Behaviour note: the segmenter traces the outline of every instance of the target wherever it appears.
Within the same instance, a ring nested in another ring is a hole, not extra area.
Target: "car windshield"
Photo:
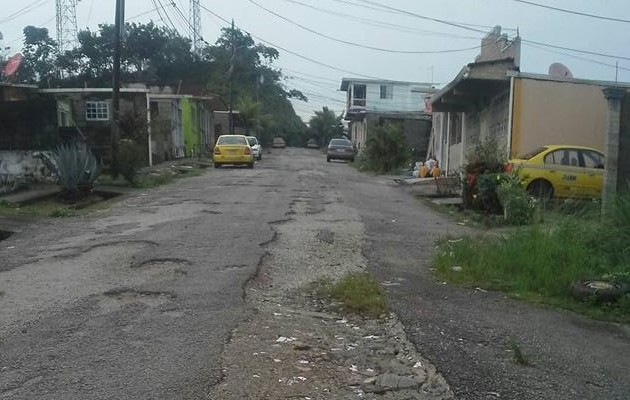
[[[257,138],[255,137],[247,137],[248,142],[250,146],[254,146],[258,144]]]
[[[350,140],[342,139],[332,139],[330,142],[330,146],[352,146],[352,142],[348,141]]]
[[[247,144],[245,137],[241,136],[220,136],[217,142],[217,145],[243,145]]]
[[[546,150],[548,149],[545,147],[541,147],[534,150],[532,151],[519,156],[516,158],[521,159],[528,160],[536,156]]]

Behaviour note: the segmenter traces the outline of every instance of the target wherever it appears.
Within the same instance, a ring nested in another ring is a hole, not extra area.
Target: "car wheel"
[[[214,163],[214,167],[216,168],[220,168],[221,166],[221,164],[219,163]]]
[[[327,157],[327,162],[330,162],[331,160],[331,158],[329,157]]]
[[[630,286],[624,283],[610,282],[602,280],[582,280],[573,282],[570,286],[570,291],[573,297],[579,300],[593,299],[602,302],[614,302],[630,290]]]
[[[249,169],[253,169],[254,167],[254,162],[250,163],[248,163],[247,166]]]
[[[537,198],[545,202],[549,202],[553,197],[554,191],[552,186],[547,180],[538,179],[530,183],[527,188],[527,192],[532,196]]]

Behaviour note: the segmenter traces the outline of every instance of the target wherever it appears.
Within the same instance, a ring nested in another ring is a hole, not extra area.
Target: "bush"
[[[529,195],[521,183],[520,179],[517,174],[511,173],[503,176],[501,181],[496,189],[496,193],[503,210],[505,222],[511,225],[525,225],[533,222],[535,213],[538,207],[536,199]]]
[[[392,171],[407,164],[411,158],[410,148],[400,126],[396,124],[388,123],[384,125],[371,125],[369,129],[369,133],[365,148],[358,163],[361,169],[372,171],[379,173],[384,173]]]
[[[138,170],[142,165],[142,155],[141,150],[133,140],[121,140],[119,145],[118,164],[118,173],[124,177],[126,181],[131,184],[135,184],[137,180],[137,174]]]
[[[465,207],[484,211],[497,213],[502,211],[496,192],[496,188],[501,182],[505,163],[507,159],[505,152],[500,150],[495,138],[486,138],[475,146],[466,156],[466,163],[463,167],[462,175],[466,178],[463,187],[463,203]]]

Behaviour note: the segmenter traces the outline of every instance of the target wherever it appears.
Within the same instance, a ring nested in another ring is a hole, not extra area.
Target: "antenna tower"
[[[81,0],[56,0],[56,16],[57,38],[59,54],[61,54],[67,50],[70,50],[78,45],[77,32],[76,5]]]
[[[202,32],[201,25],[200,4],[200,0],[190,0],[190,19],[192,26],[192,43],[193,51],[197,52],[200,51],[203,46]]]

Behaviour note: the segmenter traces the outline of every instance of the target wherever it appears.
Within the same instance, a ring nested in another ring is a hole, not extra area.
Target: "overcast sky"
[[[344,93],[338,90],[342,77],[365,76],[396,80],[443,84],[449,82],[465,64],[472,61],[479,51],[480,38],[495,25],[500,25],[511,38],[518,32],[522,39],[521,72],[547,73],[549,65],[555,61],[565,64],[576,78],[614,81],[617,71],[619,81],[630,81],[630,0],[533,0],[529,2],[626,21],[614,21],[579,15],[543,8],[517,0],[212,0],[201,0],[201,5],[253,35],[256,41],[278,48],[281,57],[275,64],[287,74],[287,86],[303,91],[309,98],[309,103],[293,102],[296,110],[306,121],[314,110],[326,105],[338,112],[343,109]],[[56,39],[55,0],[0,0],[3,12],[0,16],[0,31],[4,35],[3,47],[10,46],[11,54],[21,49],[23,27],[27,25],[43,26],[49,29],[52,37]],[[189,35],[188,23],[181,16],[189,17],[189,0],[161,0],[165,9],[156,10],[159,0],[126,0],[126,17],[129,22],[154,22],[171,26],[171,22],[184,35]],[[94,28],[101,22],[113,23],[115,0],[81,0],[77,6],[78,29]],[[201,14],[203,39],[214,43],[224,22],[203,8]],[[544,46],[549,45],[615,56],[607,57]],[[274,15],[259,7],[254,2],[278,14]],[[406,12],[380,8],[378,4]],[[296,23],[321,35],[300,28]]]

